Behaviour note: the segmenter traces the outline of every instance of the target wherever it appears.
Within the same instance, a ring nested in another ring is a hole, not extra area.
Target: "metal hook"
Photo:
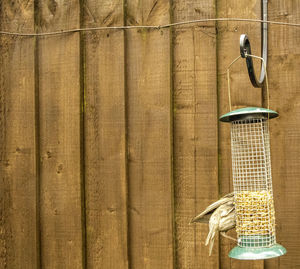
[[[240,51],[241,57],[245,58],[246,60],[247,67],[250,80],[253,86],[258,88],[262,88],[263,86],[264,81],[265,77],[265,72],[264,65],[262,62],[261,71],[261,72],[259,80],[256,78],[253,64],[252,57],[247,57],[247,55],[251,55],[251,49],[250,42],[247,35],[243,33],[240,37]],[[267,23],[262,23],[262,54],[262,58],[264,59],[265,67],[267,64]],[[262,16],[264,21],[268,20],[267,19],[267,8],[268,0],[262,0]]]

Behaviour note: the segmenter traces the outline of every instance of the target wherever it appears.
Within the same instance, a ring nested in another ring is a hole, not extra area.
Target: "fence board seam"
[[[37,253],[37,268],[41,268],[42,261],[41,236],[40,209],[41,211],[40,202],[41,189],[40,182],[41,178],[40,163],[41,159],[40,152],[40,124],[39,105],[40,107],[39,98],[39,49],[38,38],[35,37],[34,44],[34,66],[35,100],[35,140],[36,169],[36,229],[37,243],[36,247]],[[38,0],[34,0],[34,30],[36,34],[38,30],[37,28],[38,16]]]
[[[169,31],[169,39],[170,43],[169,47],[170,51],[170,67],[169,65],[170,71],[170,155],[171,153],[170,160],[170,166],[171,194],[170,193],[172,216],[172,237],[173,243],[172,241],[173,253],[173,267],[174,269],[178,268],[177,259],[177,255],[176,248],[177,250],[176,235],[176,218],[175,195],[175,184],[174,169],[175,165],[174,164],[174,146],[175,148],[174,140],[175,142],[174,135],[175,135],[174,130],[174,79],[173,81],[174,74],[174,70],[173,66],[174,62],[174,55],[173,32],[172,27]],[[173,12],[173,0],[169,0],[169,20],[172,25],[174,19]]]
[[[126,68],[127,64],[128,55],[127,54],[127,40],[126,31],[124,31],[124,35],[123,39],[124,45],[123,47],[124,51],[123,56],[124,54],[124,100],[125,106],[124,110],[125,122],[125,166],[126,188],[126,217],[127,239],[127,255],[128,269],[130,269],[132,260],[131,245],[130,246],[131,241],[130,224],[131,226],[130,219],[130,207],[129,203],[130,197],[130,190],[129,167],[129,140],[128,136],[129,132],[129,117],[128,106],[129,102],[128,91],[129,88],[128,83],[128,69]],[[123,13],[124,11],[123,20],[123,25],[127,26],[126,25],[127,19],[127,4],[128,0],[123,0]]]
[[[79,69],[80,77],[80,169],[81,177],[80,181],[81,187],[81,211],[82,241],[82,267],[87,269],[87,235],[86,231],[87,227],[86,216],[86,192],[85,183],[86,185],[85,178],[85,131],[84,133],[85,125],[84,119],[85,109],[85,72],[84,68],[85,64],[85,44],[84,39],[85,41],[84,33],[80,33],[79,41],[80,43],[79,47],[80,59],[80,71]],[[83,15],[84,11],[83,10],[84,0],[79,1],[80,8],[79,12],[80,20],[80,26],[82,26],[84,19]]]

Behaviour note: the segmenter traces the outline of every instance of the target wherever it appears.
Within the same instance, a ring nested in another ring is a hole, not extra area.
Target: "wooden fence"
[[[218,116],[228,111],[226,69],[228,65],[239,53],[239,35],[246,32],[252,42],[253,53],[260,55],[260,27],[259,23],[233,22],[210,22],[162,29],[105,30],[37,37],[0,35],[0,230],[0,268],[46,268],[157,269],[161,268],[210,269],[291,269],[300,268],[300,129],[299,125],[300,115],[300,28],[275,25],[269,25],[269,58],[268,65],[271,108],[279,112],[281,117],[271,122],[272,165],[275,199],[278,241],[287,248],[288,254],[280,258],[263,261],[238,261],[229,259],[227,255],[234,243],[218,237],[211,258],[204,243],[208,228],[206,224],[189,225],[189,220],[208,204],[232,190],[229,125],[218,123]],[[0,24],[3,31],[30,33],[40,33],[87,27],[131,25],[160,25],[172,22],[219,17],[260,18],[260,1],[220,0],[193,1],[189,0],[126,0],[64,0],[2,0],[0,6]],[[265,105],[264,90],[251,88],[244,61],[240,61],[233,67],[231,76],[233,108]],[[284,22],[300,22],[300,5],[298,1],[272,0],[269,4],[269,19]]]

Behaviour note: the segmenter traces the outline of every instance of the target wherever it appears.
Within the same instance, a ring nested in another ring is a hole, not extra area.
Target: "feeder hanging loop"
[[[265,79],[266,73],[266,71],[263,64],[262,63],[261,70],[259,81],[256,77],[252,59],[251,57],[246,57],[251,54],[251,48],[249,39],[247,35],[243,33],[240,37],[240,51],[241,57],[246,59],[246,63],[250,80],[253,86],[257,88],[262,88]],[[267,23],[262,23],[262,31],[261,29],[262,37],[262,47],[261,51],[265,66],[267,65],[267,32],[268,28],[267,27]],[[262,19],[263,21],[267,21],[267,7],[268,1],[266,0],[262,0]]]

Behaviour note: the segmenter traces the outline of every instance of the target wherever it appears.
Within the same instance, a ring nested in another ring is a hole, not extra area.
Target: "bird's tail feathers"
[[[216,209],[223,204],[230,202],[233,202],[233,198],[234,194],[233,192],[222,197],[222,198],[217,201],[216,201],[210,205],[202,212],[198,215],[192,219],[190,220],[189,224],[196,222],[197,222],[201,219],[206,215],[213,212]]]
[[[202,220],[200,219],[206,218],[208,219],[209,218],[211,214],[201,214],[199,215],[198,215],[190,220],[189,224],[196,223],[196,222],[200,222]]]
[[[233,204],[233,193],[230,193],[226,195],[219,200],[215,202],[210,205],[202,212],[191,220],[190,223],[198,222],[199,220],[207,214],[210,213],[220,206],[229,202],[232,202]]]
[[[197,222],[197,221],[196,217],[195,217],[191,219],[189,223],[190,224],[195,223],[193,222]]]

